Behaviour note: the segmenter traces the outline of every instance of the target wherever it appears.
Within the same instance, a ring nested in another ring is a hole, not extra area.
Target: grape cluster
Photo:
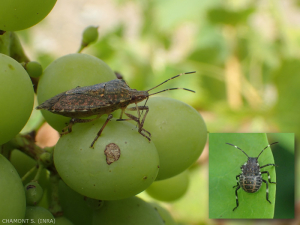
[[[36,62],[19,62],[5,54],[0,54],[0,104],[2,108],[0,112],[1,121],[0,126],[0,223],[25,224],[32,220],[37,224],[39,219],[44,219],[43,224],[59,224],[63,225],[78,224],[176,224],[169,213],[158,205],[148,203],[135,196],[146,189],[151,197],[164,201],[173,201],[184,195],[188,186],[188,169],[199,157],[206,143],[207,133],[205,124],[200,114],[192,107],[180,101],[164,97],[151,97],[146,104],[149,109],[143,128],[151,133],[151,141],[139,134],[137,123],[133,121],[116,121],[121,112],[117,107],[113,114],[114,118],[110,120],[92,149],[90,145],[106,119],[106,115],[92,122],[75,124],[71,133],[61,136],[53,148],[41,148],[34,143],[34,131],[26,135],[19,134],[32,113],[34,101],[33,81],[38,81],[36,96],[39,104],[56,95],[79,86],[88,86],[113,80],[117,77],[110,67],[101,60],[91,55],[76,53],[61,57],[54,61],[43,71],[41,65]],[[46,16],[55,4],[55,0],[43,1],[43,10],[36,13],[40,1],[31,0],[22,5],[20,1],[5,1],[4,6],[11,9],[15,6],[16,12],[0,9],[0,30],[9,31],[24,29],[37,23]],[[42,114],[47,123],[59,132],[69,123],[70,119],[42,109]],[[97,27],[89,27],[84,33],[82,43],[85,46],[98,38]],[[22,8],[33,16],[24,21],[27,14],[18,12]],[[139,105],[145,105],[144,101]]]

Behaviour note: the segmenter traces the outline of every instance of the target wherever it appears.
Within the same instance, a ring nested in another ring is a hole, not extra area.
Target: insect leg
[[[136,104],[138,103],[135,103],[136,105],[135,109],[136,108],[135,110],[137,111],[138,118],[140,121],[140,117],[141,117],[139,108],[141,108]],[[133,106],[132,108],[134,108]],[[139,130],[140,132],[140,129]]]
[[[234,189],[236,187],[239,186],[239,182],[238,178],[241,176],[239,175],[236,176],[237,185],[233,186]]]
[[[266,164],[266,165],[259,167],[262,168],[263,168],[267,166],[278,166],[274,164]]]
[[[150,132],[149,132],[143,128],[142,129],[141,124],[139,120],[136,116],[126,113],[125,114],[131,119],[126,119],[129,120],[133,120],[137,122],[139,126],[139,132],[142,136],[146,137],[150,142],[151,140],[150,138],[151,136]],[[142,131],[146,132],[149,136],[149,137],[142,133]]]
[[[128,119],[122,119],[122,114],[124,113],[122,113],[119,119],[115,120],[118,121],[124,121],[133,120],[138,123],[139,127],[139,131],[140,129],[140,127],[141,127],[139,118],[138,118],[135,116],[128,113],[126,113],[124,114],[130,118]],[[145,132],[151,137],[151,136],[150,132],[149,132],[143,128],[140,130]],[[143,133],[142,135],[144,136]],[[147,138],[149,141],[148,137]]]
[[[97,135],[91,144],[91,146],[89,147],[93,148],[95,147],[93,147],[95,143],[101,134],[107,124],[113,116],[112,114],[109,114],[106,121],[105,122],[97,134]]]
[[[122,117],[126,108],[121,108],[121,114],[119,119],[116,120],[119,121],[124,121],[124,119],[122,119]]]
[[[125,121],[132,120],[137,121],[134,119],[130,118],[128,119],[129,118],[125,119],[122,118],[124,113],[125,114],[126,114],[125,111],[126,108],[121,108],[121,113],[120,118],[115,121]]]
[[[145,120],[146,117],[149,111],[149,107],[147,106],[140,106],[136,107],[128,108],[128,110],[133,111],[137,110],[138,112],[138,118],[140,122],[140,117],[139,110],[144,110],[146,111],[144,116],[143,117],[142,121],[139,124],[139,133],[140,131],[143,127]],[[149,134],[150,137],[152,135],[148,132],[146,132]]]
[[[84,119],[72,118],[69,123],[67,127],[66,127],[62,130],[61,135],[67,134],[72,132],[72,126],[76,123],[85,123],[90,122],[99,118],[102,115],[98,115],[96,118],[88,119]]]
[[[271,204],[270,200],[269,202],[268,193],[269,195],[268,182],[266,180],[262,179],[263,182],[266,183],[266,200]]]
[[[75,118],[72,118],[69,123],[65,128],[63,128],[62,132],[60,134],[61,136],[72,132],[72,127],[74,124],[74,122]]]
[[[276,184],[276,182],[271,182],[270,177],[270,175],[268,171],[265,171],[261,172],[261,174],[266,173],[268,174],[268,179],[269,183],[272,183]]]
[[[238,185],[235,191],[236,199],[236,206],[233,210],[233,211],[239,206],[238,197],[237,191],[240,189],[240,185]]]
[[[147,115],[149,111],[149,107],[147,106],[143,106],[139,108],[141,109],[139,110],[146,110],[145,114],[140,124],[141,124],[141,129],[143,126],[145,121],[146,115]],[[151,135],[148,131],[149,135],[150,137]]]
[[[133,120],[137,122],[139,126],[139,128],[138,132],[145,137],[150,141],[151,133],[144,129],[143,127],[146,116],[149,110],[149,107],[147,106],[137,106],[135,107],[127,108],[127,110],[132,111],[138,111],[138,117],[135,116],[131,114],[125,112],[125,116],[126,115],[130,118],[128,119],[123,119],[121,118],[116,121],[118,121]],[[142,121],[140,121],[140,115],[139,110],[146,110],[146,112],[144,116],[143,117]],[[148,137],[142,133],[142,131],[147,133],[150,136]]]

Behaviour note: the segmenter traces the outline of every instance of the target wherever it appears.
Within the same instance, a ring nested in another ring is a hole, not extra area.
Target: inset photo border
[[[295,210],[295,165],[294,148],[295,138],[294,133],[209,133],[209,219],[293,219]]]

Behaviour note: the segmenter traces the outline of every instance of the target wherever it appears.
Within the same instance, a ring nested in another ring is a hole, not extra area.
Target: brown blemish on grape
[[[29,185],[25,188],[28,190],[34,188],[36,188],[36,186],[34,185]]]
[[[147,178],[147,176],[144,176],[143,179],[146,180]]]
[[[105,149],[104,153],[106,156],[106,161],[108,165],[109,165],[116,161],[120,158],[120,150],[119,146],[114,143],[111,143],[107,145]]]

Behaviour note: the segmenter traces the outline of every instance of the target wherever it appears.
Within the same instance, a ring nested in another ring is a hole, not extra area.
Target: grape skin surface
[[[39,224],[42,222],[38,222],[42,219],[46,219],[43,221],[46,221],[45,223],[43,222],[43,224],[49,225],[53,224],[54,218],[50,211],[42,207],[38,206],[27,206],[26,209],[25,219],[27,219],[32,222],[31,223]],[[47,219],[49,220],[46,220]]]
[[[25,215],[26,205],[26,201],[24,188],[20,178],[17,172],[10,162],[2,155],[0,153],[0,200],[1,198],[0,205],[0,221],[8,219],[23,219]],[[16,222],[12,224],[17,224]]]
[[[83,33],[83,38],[82,42],[85,44],[89,44],[96,41],[98,37],[98,27],[90,26],[86,28]]]
[[[207,131],[205,123],[201,115],[191,106],[185,103],[175,99],[164,97],[150,97],[147,103],[149,110],[143,127],[152,134],[151,141],[153,141],[158,151],[160,162],[160,170],[156,180],[161,180],[169,178],[182,172],[192,165],[199,157],[203,150],[207,139]],[[144,105],[143,101],[140,105]]]
[[[40,186],[38,182],[32,181],[34,182],[29,182],[29,183],[25,185],[25,189],[26,199],[27,205],[37,205],[38,202],[42,199],[43,195],[43,190],[41,186]]]
[[[0,113],[1,120],[0,127],[0,145],[8,141],[19,133],[24,126],[28,120],[32,111],[33,107],[34,99],[34,93],[32,83],[27,73],[23,67],[16,61],[10,57],[6,55],[0,53],[0,97],[0,104],[1,108]]]
[[[31,61],[26,64],[26,70],[30,76],[31,77],[38,77],[42,75],[43,70],[41,64],[35,61]]]
[[[27,1],[19,0],[2,0],[0,4],[1,4],[0,11],[0,30],[9,31],[13,31],[22,30],[30,27],[36,24],[46,17],[51,10],[54,6],[57,0],[42,0],[44,1],[36,0],[25,0]]]
[[[102,200],[116,200],[132,196],[146,189],[155,179],[159,170],[159,158],[154,143],[149,141],[139,133],[134,125],[125,121],[117,121],[112,119],[105,128],[103,132],[96,142],[93,150],[90,146],[96,135],[102,126],[106,118],[100,118],[94,122],[78,124],[74,124],[72,132],[60,138],[54,150],[54,163],[59,174],[67,185],[82,195],[92,198]],[[106,156],[104,152],[106,148],[111,142],[120,147],[120,156],[118,160],[108,165]]]
[[[150,204],[144,201],[137,197],[134,196],[129,198],[120,200],[112,201],[105,201],[103,207],[95,212],[93,218],[93,225],[105,224],[106,225],[127,225],[132,224],[155,225],[164,225],[163,220],[155,208]]]
[[[80,193],[76,192],[68,186],[61,180],[59,182],[59,197],[63,212],[64,212],[64,216],[66,217],[76,225],[88,224],[88,225],[92,223],[92,219],[93,211],[86,203],[84,196],[79,194]]]
[[[146,192],[152,197],[158,200],[167,202],[171,202],[176,200],[183,196],[186,192],[188,188],[189,184],[189,178],[188,173],[189,172],[185,171],[183,172],[170,178],[162,180],[159,180],[152,183],[149,188],[146,189]]]

